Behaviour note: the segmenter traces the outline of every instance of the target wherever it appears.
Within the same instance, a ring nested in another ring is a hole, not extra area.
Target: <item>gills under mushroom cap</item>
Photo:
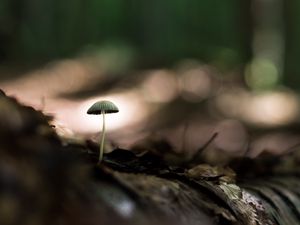
[[[119,112],[119,110],[115,104],[109,101],[105,100],[101,101],[99,101],[95,103],[88,109],[87,114],[101,114],[104,110],[104,113],[115,113]]]

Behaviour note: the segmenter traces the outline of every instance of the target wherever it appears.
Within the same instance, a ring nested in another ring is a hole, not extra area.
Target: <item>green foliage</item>
[[[224,66],[232,65],[243,62],[248,58],[247,52],[248,44],[245,40],[245,33],[240,32],[240,26],[244,26],[239,18],[243,3],[236,0],[231,0],[224,2],[208,0],[203,1],[193,0],[168,0],[162,1],[158,0],[148,1],[130,0],[126,1],[118,0],[46,0],[42,1],[32,0],[7,0],[0,3],[0,10],[5,19],[0,21],[1,25],[0,36],[8,32],[9,40],[13,43],[3,51],[10,53],[8,59],[13,60],[19,59],[24,60],[50,59],[71,56],[79,52],[86,46],[91,45],[100,46],[105,42],[113,40],[119,40],[137,49],[142,62],[147,62],[157,64],[171,63],[177,60],[188,57],[197,58]],[[5,31],[11,24],[13,20],[15,25],[13,30]],[[15,13],[16,7],[19,12],[17,17]]]

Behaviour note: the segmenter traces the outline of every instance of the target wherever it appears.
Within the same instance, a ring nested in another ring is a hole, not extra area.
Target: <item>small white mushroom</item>
[[[100,146],[99,159],[98,164],[100,164],[103,158],[104,145],[105,133],[105,114],[111,113],[115,113],[119,112],[119,110],[115,104],[109,101],[105,100],[101,101],[98,101],[95,103],[88,109],[87,114],[92,114],[97,115],[102,114],[103,116],[103,124],[101,141]]]

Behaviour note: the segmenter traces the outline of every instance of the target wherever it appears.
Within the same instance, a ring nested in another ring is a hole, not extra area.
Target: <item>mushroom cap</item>
[[[119,112],[119,110],[117,106],[113,103],[111,101],[103,100],[102,101],[98,101],[95,103],[88,109],[87,114],[101,114],[104,110],[104,113],[115,113]]]

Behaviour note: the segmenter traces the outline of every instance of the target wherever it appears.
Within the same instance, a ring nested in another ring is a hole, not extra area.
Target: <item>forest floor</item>
[[[200,157],[185,157],[184,153],[173,151],[172,145],[165,139],[145,139],[136,148],[129,149],[113,148],[110,152],[105,154],[103,162],[97,165],[99,144],[89,139],[83,139],[57,134],[55,126],[49,124],[52,118],[31,107],[22,105],[15,98],[7,97],[3,91],[0,97],[0,150],[0,184],[0,216],[2,225],[17,224],[70,224],[75,225],[112,224],[225,224],[262,224],[295,225],[300,223],[299,217],[300,213],[299,151],[294,149],[284,156],[279,157],[271,154],[264,154],[255,158],[243,157],[232,157],[226,161],[226,165],[215,165],[207,163]],[[219,137],[217,132],[197,152],[201,155]]]

